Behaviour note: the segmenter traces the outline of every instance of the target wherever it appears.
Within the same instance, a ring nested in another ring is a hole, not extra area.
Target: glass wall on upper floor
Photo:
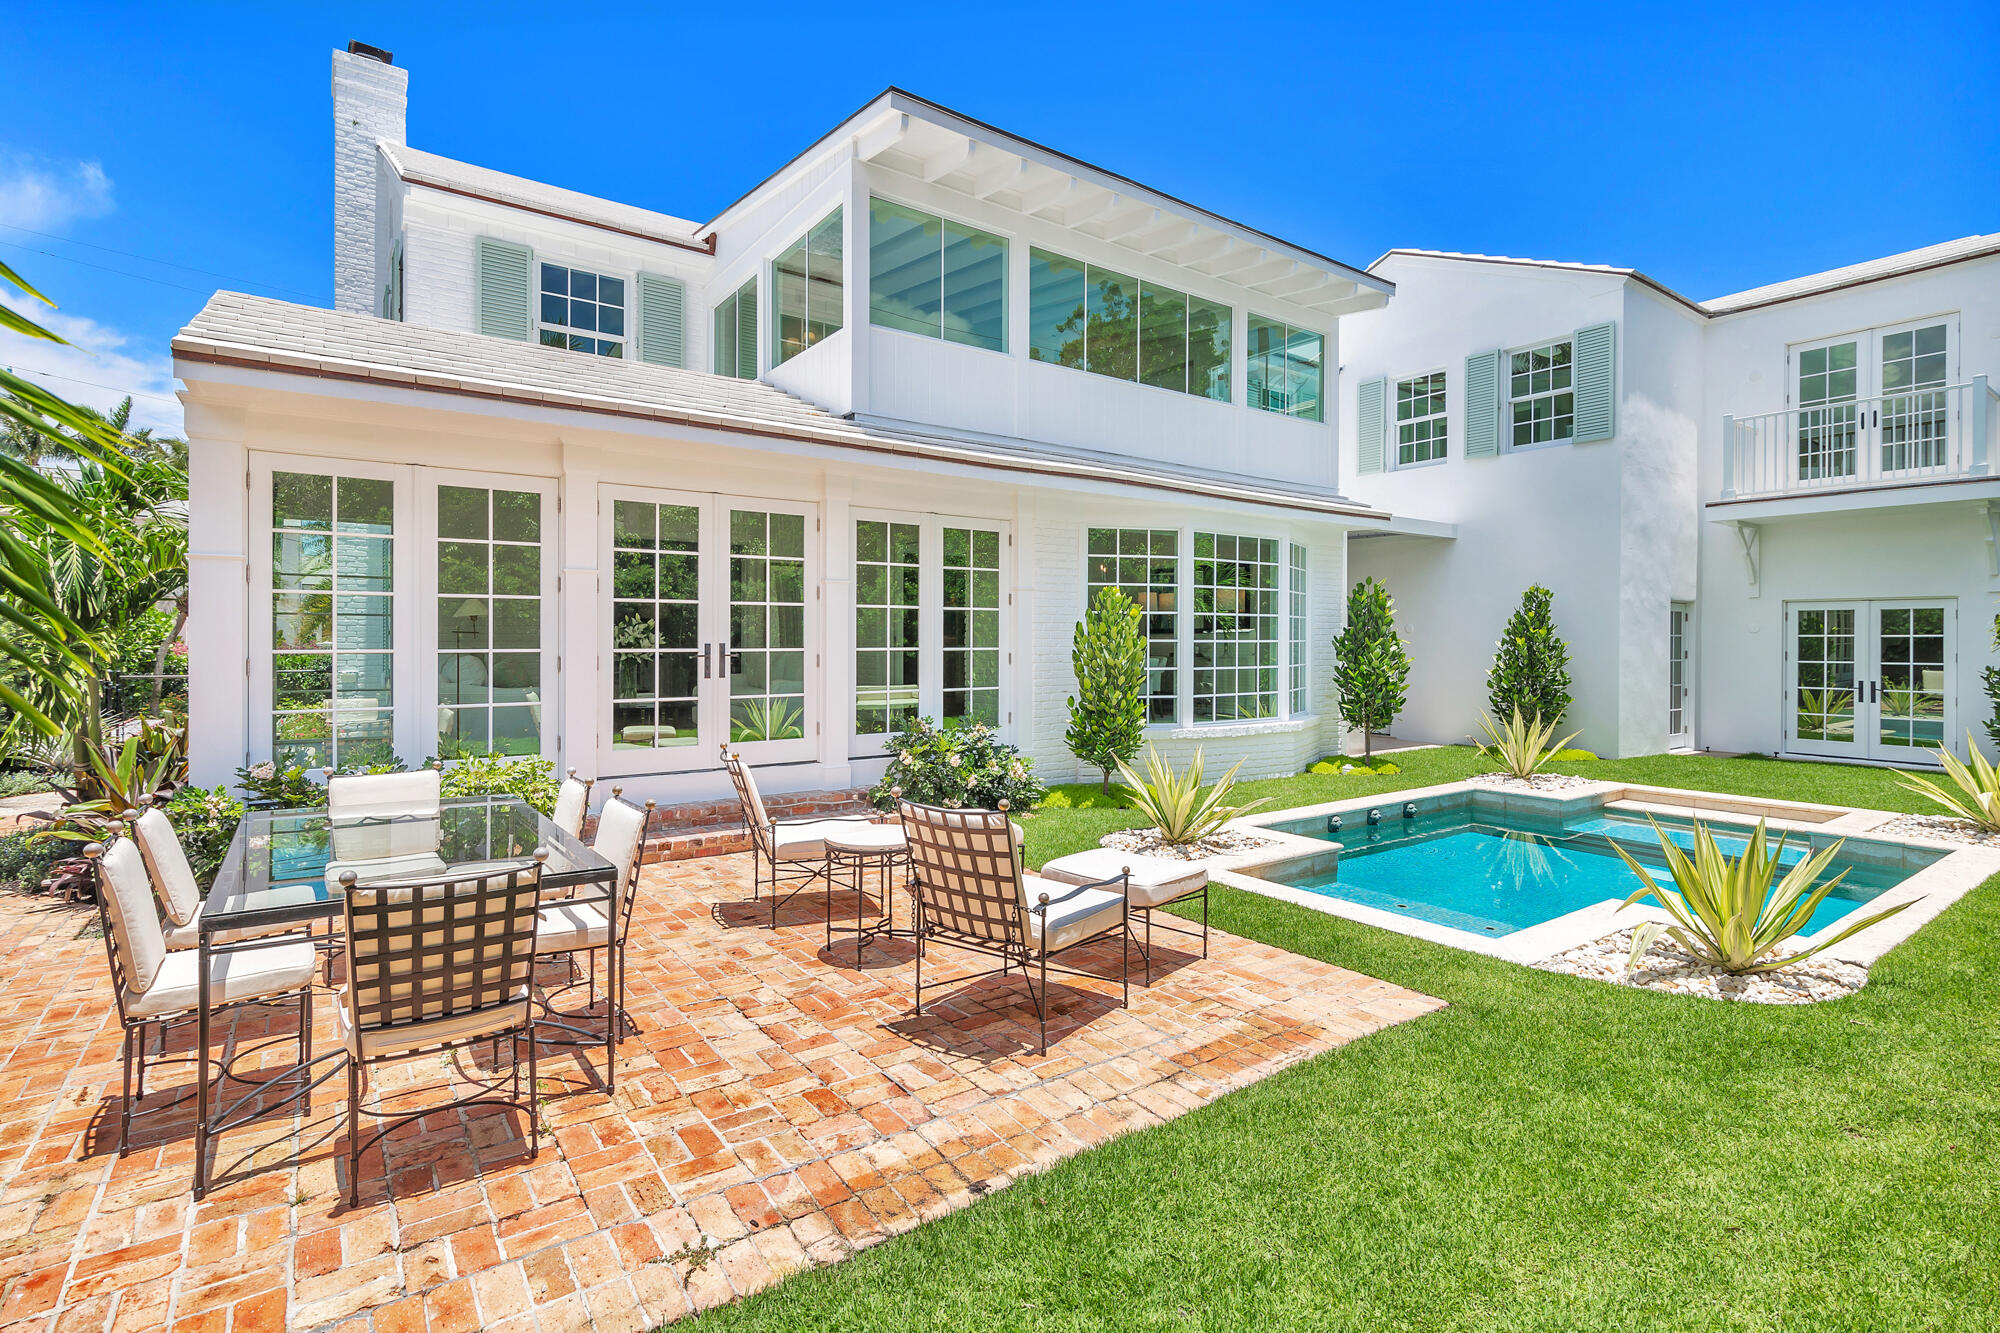
[[[1029,356],[1033,359],[1221,401],[1230,399],[1230,308],[1168,287],[1036,248],[1030,250],[1029,288],[1030,312]]]
[[[872,324],[994,351],[1006,351],[1006,286],[1008,243],[1004,237],[883,199],[870,199],[870,315]]]
[[[773,337],[772,365],[780,365],[842,328],[844,315],[843,210],[837,207],[776,259],[772,266]]]
[[[1251,407],[1316,422],[1323,421],[1323,398],[1324,340],[1321,334],[1251,313],[1248,318],[1247,400]]]

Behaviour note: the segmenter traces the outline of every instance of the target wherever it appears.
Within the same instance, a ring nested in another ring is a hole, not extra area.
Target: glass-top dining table
[[[518,797],[486,796],[444,800],[436,811],[334,820],[326,809],[251,810],[244,815],[199,916],[199,976],[212,977],[212,959],[289,935],[314,939],[324,948],[339,947],[338,929],[319,930],[343,916],[342,877],[351,870],[359,883],[454,878],[486,866],[522,862],[545,850],[542,890],[569,889],[574,902],[609,904],[619,871],[613,864]],[[209,1113],[210,986],[199,987],[195,1198],[203,1197],[208,1183],[207,1148],[214,1134],[303,1098],[339,1068],[314,1076],[309,1044],[300,1063],[288,1069],[257,1068],[257,1091]],[[276,1102],[266,1100],[270,1091],[295,1077],[299,1085]]]

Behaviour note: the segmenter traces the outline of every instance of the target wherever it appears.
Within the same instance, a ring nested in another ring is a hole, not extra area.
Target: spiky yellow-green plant
[[[1146,755],[1146,776],[1142,778],[1121,759],[1116,764],[1130,804],[1149,818],[1159,830],[1162,841],[1174,846],[1197,843],[1232,819],[1268,803],[1264,798],[1239,806],[1225,805],[1241,765],[1241,760],[1202,795],[1203,752],[1198,748],[1186,769],[1177,774],[1170,762],[1149,744]]]
[[[1480,723],[1490,742],[1477,745],[1478,753],[1499,765],[1505,773],[1518,778],[1529,779],[1581,732],[1574,732],[1558,741],[1551,741],[1555,730],[1555,723],[1544,724],[1538,714],[1532,721],[1525,719],[1517,706],[1509,723],[1497,724],[1490,714],[1482,714]]]
[[[1767,853],[1766,824],[1760,819],[1741,857],[1733,858],[1721,851],[1705,823],[1694,825],[1692,857],[1653,820],[1653,826],[1674,887],[1665,887],[1615,840],[1612,846],[1644,884],[1623,902],[1626,907],[1651,894],[1675,920],[1673,924],[1649,921],[1635,928],[1628,965],[1632,967],[1661,935],[1669,936],[1696,958],[1734,974],[1760,974],[1796,963],[1906,908],[1908,901],[1869,915],[1805,950],[1779,959],[1771,956],[1780,945],[1798,933],[1847,872],[1813,886],[1844,844],[1838,841],[1798,862],[1779,880],[1777,874],[1786,840]]]
[[[1899,784],[1906,789],[1929,798],[1956,816],[1973,822],[1983,830],[2000,832],[2000,772],[1984,757],[1969,731],[1966,739],[1970,764],[1962,762],[1947,750],[1941,748],[1934,752],[1956,789],[1949,790],[1931,778],[1914,774],[1898,774]]]

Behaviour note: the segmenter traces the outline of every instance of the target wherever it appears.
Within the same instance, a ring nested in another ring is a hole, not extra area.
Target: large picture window
[[[1193,585],[1193,706],[1195,722],[1274,718],[1278,707],[1279,632],[1278,627],[1278,542],[1272,539],[1197,532],[1194,538]]]
[[[1511,353],[1509,389],[1512,446],[1517,448],[1572,439],[1574,432],[1575,401],[1572,385],[1572,342],[1563,340]]]
[[[1035,248],[1030,251],[1030,359],[1228,402],[1231,307]]]
[[[774,262],[772,272],[773,327],[773,366],[782,364],[842,328],[844,315],[843,212],[837,207]]]
[[[539,342],[546,345],[616,358],[623,358],[626,334],[626,285],[624,279],[543,262],[540,266]]]
[[[1006,351],[1006,238],[882,199],[870,199],[870,316],[872,324],[996,351]]]
[[[438,756],[449,759],[492,753],[515,755],[541,753],[544,692],[541,668],[542,568],[541,493],[443,485],[437,487]]]
[[[1322,389],[1324,364],[1324,336],[1252,314],[1248,316],[1247,400],[1252,407],[1316,422],[1323,421]]]
[[[1149,722],[1174,722],[1178,715],[1179,602],[1178,598],[1180,534],[1177,530],[1090,528],[1087,534],[1087,596],[1092,601],[1105,586],[1119,589],[1141,609],[1147,644],[1147,709]]]
[[[394,485],[385,479],[281,471],[271,474],[272,756],[278,764],[314,767],[384,763],[394,759],[393,631],[394,617]]]

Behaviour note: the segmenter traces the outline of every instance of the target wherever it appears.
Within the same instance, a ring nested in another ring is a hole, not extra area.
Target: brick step
[[[728,798],[656,807],[649,827],[646,861],[650,863],[729,854],[750,850],[750,840],[737,799]],[[766,811],[773,820],[805,819],[872,812],[866,787],[765,795]]]

